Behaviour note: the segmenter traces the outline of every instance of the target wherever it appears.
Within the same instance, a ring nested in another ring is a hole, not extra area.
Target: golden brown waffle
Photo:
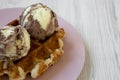
[[[51,37],[47,38],[45,41],[39,42],[36,41],[31,39],[31,48],[27,56],[25,57],[20,60],[13,62],[7,63],[8,67],[4,69],[3,66],[4,66],[4,62],[0,61],[0,76],[5,75],[3,74],[7,74],[9,78],[9,80],[24,80],[27,74],[30,73],[32,78],[37,78],[39,76],[48,69],[48,68],[59,60],[63,54],[64,53],[62,47],[63,49],[63,43],[62,38],[64,37],[65,33],[63,29],[62,28],[60,29],[54,33]],[[10,21],[9,25],[18,25],[18,20],[15,20],[11,22]]]

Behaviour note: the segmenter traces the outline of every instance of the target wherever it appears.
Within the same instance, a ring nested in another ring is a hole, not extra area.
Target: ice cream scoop
[[[27,55],[28,52],[30,48],[30,36],[26,29],[22,27],[19,25],[17,26],[6,26],[0,29],[0,60],[5,61],[14,61],[19,59]]]
[[[47,37],[53,34],[54,32],[55,31],[56,31],[58,27],[58,23],[56,15],[51,9],[44,5],[40,3],[36,4],[30,6],[25,9],[20,17],[20,24],[27,29],[27,30],[31,36],[32,37],[37,40],[43,40]]]

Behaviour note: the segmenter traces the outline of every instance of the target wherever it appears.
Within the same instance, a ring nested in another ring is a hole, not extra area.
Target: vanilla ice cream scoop
[[[25,28],[24,28],[19,25],[17,26],[6,26],[0,29],[0,60],[5,61],[12,61],[17,60],[27,55],[28,52],[30,48],[30,36]]]
[[[56,15],[51,9],[44,5],[40,3],[36,4],[30,6],[25,9],[20,17],[20,24],[28,30],[28,31],[31,36],[32,37],[37,40],[43,40],[47,37],[53,34],[54,32],[55,31],[56,31],[58,27],[58,23]]]

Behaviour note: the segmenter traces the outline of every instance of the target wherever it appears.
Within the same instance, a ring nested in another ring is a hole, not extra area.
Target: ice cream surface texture
[[[58,27],[58,23],[56,15],[51,9],[44,5],[40,3],[36,4],[34,4],[30,6],[25,9],[20,17],[20,24],[27,29],[27,30],[31,36],[32,37],[37,40],[43,40],[47,37],[54,33],[55,29],[56,31]]]
[[[24,28],[19,25],[17,26],[6,26],[0,29],[0,60],[5,61],[12,61],[17,60],[27,55],[28,52],[30,48],[30,36],[25,28]]]

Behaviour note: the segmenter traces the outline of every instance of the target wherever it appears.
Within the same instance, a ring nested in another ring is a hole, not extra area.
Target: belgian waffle
[[[0,76],[4,75],[8,75],[9,79],[10,80],[24,80],[27,74],[30,73],[30,74],[32,78],[36,78],[46,71],[50,66],[54,64],[60,59],[64,52],[63,49],[63,45],[64,45],[62,40],[65,34],[64,29],[60,28],[60,29],[57,30],[59,31],[54,32],[54,34],[45,40],[43,41],[38,41],[40,42],[33,40],[35,39],[31,39],[31,47],[29,52],[28,55],[17,61],[13,62],[6,63],[8,64],[7,68],[2,67],[6,64],[2,61],[0,61]],[[15,26],[18,25],[19,21],[17,20],[15,20],[11,22],[7,25],[11,25]]]

